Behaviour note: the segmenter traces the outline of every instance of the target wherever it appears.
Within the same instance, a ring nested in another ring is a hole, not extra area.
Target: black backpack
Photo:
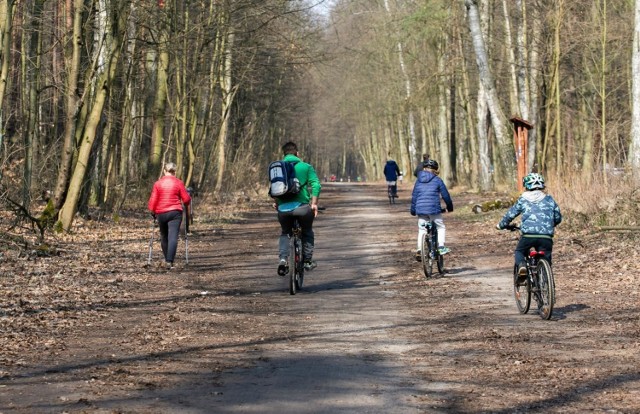
[[[296,179],[294,166],[298,161],[289,161],[280,160],[271,162],[268,168],[269,177],[270,181],[269,194],[272,198],[287,198],[288,196],[292,196],[300,192],[300,182],[297,177]]]

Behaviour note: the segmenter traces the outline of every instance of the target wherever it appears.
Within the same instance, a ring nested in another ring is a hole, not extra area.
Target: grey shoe
[[[310,259],[304,261],[304,268],[306,271],[310,271],[316,268],[317,267],[317,263],[314,261]]]
[[[421,262],[422,261],[421,252],[419,249],[417,252],[416,250],[415,258],[417,262]]]
[[[281,259],[280,260],[277,270],[278,275],[283,276],[285,276],[288,272],[288,263],[287,259],[283,259],[285,258]]]

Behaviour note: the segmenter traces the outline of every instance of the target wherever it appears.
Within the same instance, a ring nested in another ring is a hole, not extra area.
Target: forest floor
[[[176,269],[162,270],[158,241],[153,246],[153,266],[146,268],[152,226],[146,213],[124,214],[117,220],[78,221],[72,234],[51,239],[56,255],[10,249],[0,252],[0,413],[520,413],[640,413],[640,263],[635,233],[575,230],[559,225],[554,251],[557,300],[551,321],[541,320],[534,311],[519,315],[511,291],[512,252],[518,235],[494,229],[504,210],[474,214],[471,205],[484,201],[479,195],[454,193],[455,212],[446,216],[448,254],[443,277],[427,279],[414,257],[417,220],[409,215],[410,185],[401,186],[399,204],[388,206],[384,184],[332,183],[324,185],[321,203],[325,208],[315,222],[317,269],[306,274],[303,291],[290,296],[285,279],[276,275],[278,223],[267,199],[252,203],[225,221],[196,198],[186,266],[184,240],[180,244]]]

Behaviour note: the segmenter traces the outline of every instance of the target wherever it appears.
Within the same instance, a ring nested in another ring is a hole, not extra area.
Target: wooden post
[[[517,188],[519,191],[523,191],[523,178],[528,172],[528,161],[527,157],[528,153],[528,130],[534,127],[527,121],[513,116],[510,120],[514,125],[514,145],[517,164]]]

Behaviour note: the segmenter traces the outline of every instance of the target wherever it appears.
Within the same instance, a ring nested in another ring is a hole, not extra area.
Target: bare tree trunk
[[[510,113],[515,115],[518,111],[518,91],[517,84],[518,86],[517,77],[517,67],[512,38],[511,24],[510,19],[508,6],[507,4],[512,2],[506,0],[502,0],[502,5],[504,18],[505,38],[505,47],[509,61],[510,87],[509,91],[510,105]]]
[[[631,141],[629,151],[629,163],[636,178],[640,178],[640,0],[635,0],[635,11],[634,30],[632,54],[632,110]]]
[[[165,118],[168,90],[168,84],[167,84],[169,65],[168,36],[166,25],[162,23],[159,29],[158,37],[156,69],[156,82],[155,97],[152,116],[153,122],[151,142],[150,169],[151,177],[154,177],[160,173],[165,127]]]
[[[6,91],[11,59],[11,50],[13,15],[15,0],[0,0],[0,69],[0,114]],[[0,124],[1,129],[4,129],[4,126]],[[3,116],[0,116],[0,121],[2,121]]]
[[[437,85],[438,103],[438,133],[437,131],[439,152],[441,177],[445,182],[450,183],[452,175],[452,167],[450,161],[449,134],[447,95],[447,80],[445,64],[447,47],[445,39],[441,37],[439,40],[438,63],[438,72],[440,76],[440,80]]]
[[[232,77],[233,59],[234,33],[229,33],[227,38],[226,47],[224,55],[224,70],[221,76],[220,84],[222,91],[221,115],[222,121],[218,136],[218,146],[217,144],[218,157],[217,174],[215,186],[215,192],[219,193],[222,188],[224,175],[226,167],[226,161],[227,141],[229,129],[229,122],[231,106],[234,99],[235,91]]]
[[[66,75],[65,79],[67,91],[65,95],[65,118],[61,158],[54,194],[55,205],[57,209],[61,208],[64,200],[71,171],[73,156],[75,145],[74,140],[79,101],[78,96],[78,84],[80,73],[80,62],[82,39],[82,17],[84,0],[74,0],[72,12],[73,12],[71,36],[63,39],[65,54],[65,61]],[[71,14],[71,9],[66,12]]]
[[[500,158],[500,168],[503,174],[507,174],[511,177],[514,169],[513,150],[513,145],[507,127],[506,118],[500,106],[493,75],[489,63],[484,39],[480,22],[480,15],[478,9],[478,0],[465,0],[468,13],[468,19],[471,36],[479,72],[479,78],[484,88],[491,121],[498,145],[498,155]],[[500,169],[496,167],[496,172]]]
[[[41,34],[42,0],[35,0],[31,5],[31,9],[25,16],[25,25],[27,25],[27,18],[31,23],[28,31],[23,32],[22,56],[23,84],[22,92],[25,96],[23,100],[24,104],[23,119],[27,120],[27,125],[23,132],[23,140],[25,153],[23,175],[23,206],[28,210],[31,202],[31,188],[33,168],[34,145],[36,141],[36,130],[38,123],[38,104],[39,74],[41,58]]]
[[[406,102],[409,106],[408,112],[409,136],[410,139],[409,144],[409,159],[413,162],[416,158],[416,152],[417,140],[415,132],[415,124],[412,100],[412,88],[411,81],[406,68],[402,43],[399,41],[395,43],[398,55],[399,63],[405,86],[405,94]],[[384,0],[384,5],[387,13],[391,18],[391,12],[388,0]],[[411,169],[414,166],[410,165]]]
[[[112,41],[106,45],[108,49],[107,58],[107,67],[100,73],[96,91],[95,99],[83,131],[83,136],[78,153],[78,158],[70,182],[65,202],[59,212],[59,219],[63,229],[67,232],[71,227],[78,205],[80,194],[89,163],[89,159],[106,101],[109,95],[109,91],[115,75],[120,54],[123,38],[126,32],[126,25],[131,5],[125,0],[112,0],[120,4],[114,4],[109,10],[116,15],[109,18],[112,24],[107,30],[113,35]]]

